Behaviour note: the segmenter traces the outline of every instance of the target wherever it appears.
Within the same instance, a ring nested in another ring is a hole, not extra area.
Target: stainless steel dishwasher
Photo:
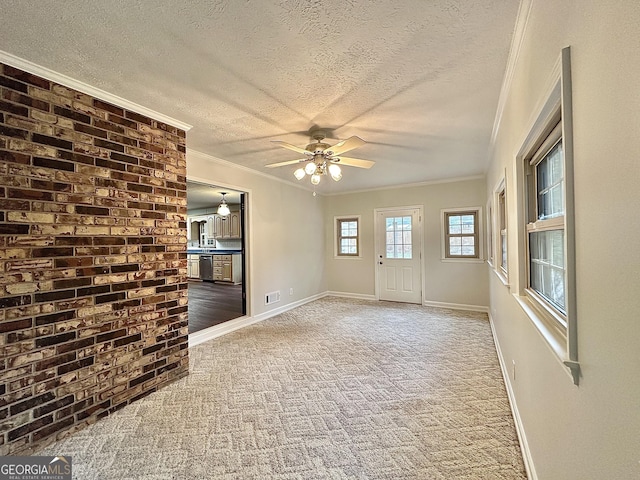
[[[213,259],[212,255],[202,255],[202,253],[199,257],[199,261],[200,277],[202,280],[206,280],[213,281]]]

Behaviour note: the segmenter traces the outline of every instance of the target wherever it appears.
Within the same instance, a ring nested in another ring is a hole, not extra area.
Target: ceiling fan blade
[[[357,136],[353,136],[332,146],[327,149],[326,152],[331,152],[330,154],[333,156],[340,155],[340,154],[356,148],[365,144],[366,142]]]
[[[284,148],[300,153],[307,155],[311,155],[313,153],[304,149],[288,143],[283,141],[273,140],[272,139],[272,143],[274,143],[283,148]]]
[[[305,162],[309,160],[308,158],[303,158],[305,159],[299,159],[280,162],[268,164],[264,167],[271,168],[278,167],[282,166],[289,165],[301,162]]]
[[[376,162],[368,160],[340,156],[338,161],[333,160],[333,163],[337,163],[343,165],[350,166],[367,169],[372,167]]]

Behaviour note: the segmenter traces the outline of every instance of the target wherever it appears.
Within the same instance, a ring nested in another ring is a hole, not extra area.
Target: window
[[[355,257],[359,257],[359,217],[341,217],[336,218],[337,256]]]
[[[503,186],[498,195],[498,218],[499,242],[499,263],[500,269],[505,276],[507,276],[508,268],[507,243],[506,205],[506,190]]]
[[[579,384],[580,368],[578,357],[575,267],[576,266],[573,167],[573,142],[570,55],[570,47],[565,47],[554,69],[550,90],[518,154],[518,170],[516,190],[521,193],[517,219],[518,229],[518,271],[516,299],[551,348],[569,370],[575,384]]]
[[[494,232],[493,223],[493,206],[491,198],[487,203],[486,207],[487,211],[486,223],[487,227],[487,243],[488,247],[487,252],[487,259],[490,266],[494,267],[494,247],[493,230]]]
[[[412,216],[402,216],[400,217],[390,217],[386,218],[385,231],[386,238],[385,243],[385,255],[387,259],[397,259],[399,258],[412,259]]]
[[[475,209],[459,209],[443,211],[444,250],[443,255],[443,259],[480,259],[481,246],[480,243],[481,234],[478,220],[480,217],[480,208]]]
[[[528,257],[528,278],[527,287],[535,293],[536,300],[541,300],[546,306],[551,307],[557,321],[566,329],[566,283],[565,240],[564,163],[561,124],[558,124],[544,141],[528,162],[525,171],[528,181],[527,195],[528,207],[527,237]]]

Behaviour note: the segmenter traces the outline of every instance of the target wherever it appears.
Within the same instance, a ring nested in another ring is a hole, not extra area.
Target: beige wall
[[[191,180],[229,187],[248,193],[248,258],[249,262],[248,287],[251,302],[248,306],[249,314],[256,316],[287,304],[325,292],[327,288],[324,267],[323,213],[321,196],[314,197],[311,192],[233,165],[229,163],[196,151],[187,150],[187,178]],[[281,292],[281,302],[265,306],[265,294],[278,290]],[[291,288],[295,289],[293,295],[289,294]]]
[[[510,274],[515,277],[518,259],[515,238],[517,206],[514,200],[514,157],[530,128],[536,106],[543,96],[553,67],[563,47],[571,45],[574,114],[578,345],[582,376],[579,386],[575,386],[566,371],[516,302],[511,291],[490,272],[491,311],[505,363],[510,367],[515,360],[517,367],[516,379],[510,379],[537,477],[541,479],[623,479],[640,478],[640,344],[640,296],[640,252],[638,245],[640,226],[637,208],[640,203],[640,167],[637,159],[640,148],[640,104],[638,39],[640,35],[640,4],[630,0],[535,1],[532,6],[487,179],[488,192],[507,171],[509,227]]]
[[[484,263],[441,262],[441,209],[482,206],[484,211],[485,197],[485,183],[483,179],[470,180],[364,192],[325,197],[324,230],[325,234],[327,279],[329,290],[348,294],[375,295],[374,222],[374,209],[387,207],[424,206],[425,249],[424,253],[425,283],[423,290],[423,299],[428,302],[436,302],[463,305],[488,306],[488,288],[486,278],[486,267]],[[334,254],[334,217],[346,215],[361,215],[361,239],[362,259],[335,259]]]

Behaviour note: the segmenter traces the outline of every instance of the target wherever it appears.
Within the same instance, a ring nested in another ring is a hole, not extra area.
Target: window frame
[[[491,196],[487,202],[486,209],[486,224],[487,249],[487,262],[490,267],[494,268],[495,255],[494,252],[494,221],[493,217],[494,213],[493,202]]]
[[[578,358],[577,325],[575,227],[573,155],[572,88],[570,47],[564,47],[554,67],[544,94],[535,110],[536,114],[516,156],[516,220],[515,243],[517,247],[517,262],[514,297],[573,380],[574,385],[578,385],[581,373]],[[566,311],[564,318],[558,317],[556,308],[551,308],[549,303],[529,287],[530,254],[529,249],[529,233],[532,216],[532,205],[530,195],[535,184],[527,174],[531,169],[531,161],[543,153],[545,142],[549,152],[552,146],[549,137],[559,123],[560,127],[564,157],[564,217],[549,218],[546,225],[538,224],[539,228],[553,229],[564,222],[565,303]]]
[[[492,238],[493,242],[490,248],[491,253],[494,257],[493,270],[496,275],[507,288],[510,288],[509,277],[509,246],[508,223],[507,195],[506,170],[502,177],[493,189],[491,200],[494,212],[494,216],[492,219],[492,226],[495,230],[495,234]],[[503,251],[503,242],[506,247],[506,251]]]
[[[448,208],[441,210],[441,262],[459,262],[484,263],[484,240],[482,207],[476,206],[474,207]],[[473,256],[463,255],[457,255],[451,256],[449,253],[449,238],[452,236],[473,236],[475,240],[475,253]],[[449,234],[449,216],[461,216],[463,215],[474,215],[474,233],[466,235],[462,234]]]
[[[562,214],[544,219],[539,219],[538,184],[538,165],[545,160],[557,145],[563,142],[562,133],[562,119],[560,118],[557,124],[548,134],[536,151],[532,155],[524,169],[528,182],[525,181],[527,214],[525,241],[526,245],[526,284],[525,293],[544,310],[555,323],[554,328],[558,329],[565,337],[567,326],[566,301],[565,299],[565,311],[562,310],[541,292],[531,285],[531,255],[530,234],[554,231],[561,231],[566,239],[566,216],[565,187],[564,150],[563,154],[563,203]],[[564,262],[563,269],[564,295],[566,300],[567,289],[567,272],[566,243],[563,239],[563,254]]]
[[[500,189],[497,194],[498,216],[497,215],[498,229],[498,236],[499,240],[497,244],[498,248],[498,259],[497,266],[504,277],[508,280],[508,269],[509,265],[508,258],[508,240],[506,191],[506,187],[503,181]]]
[[[338,258],[342,259],[349,258],[362,258],[361,251],[361,244],[360,240],[361,234],[361,215],[348,215],[346,216],[338,216],[334,217],[334,258]],[[356,239],[356,249],[357,253],[353,254],[349,253],[341,253],[341,241],[343,238]],[[342,231],[342,222],[352,222],[356,221],[357,233],[355,237],[351,236],[343,237],[341,233]]]

